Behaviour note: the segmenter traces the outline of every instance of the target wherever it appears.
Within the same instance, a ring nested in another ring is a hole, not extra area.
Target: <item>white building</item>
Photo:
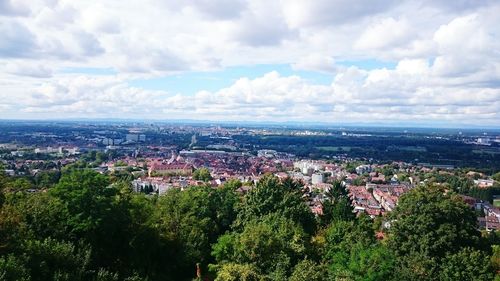
[[[368,173],[372,171],[372,167],[369,165],[361,165],[357,167],[356,166],[356,170],[355,168],[357,174],[360,175],[366,173]]]
[[[276,150],[270,150],[265,149],[261,150],[258,150],[257,155],[259,157],[261,157],[272,158],[276,156],[277,152]]]
[[[479,180],[474,180],[474,183],[480,187],[483,188],[490,187],[494,185],[494,180],[490,179],[477,179]]]
[[[315,171],[319,171],[324,169],[324,166],[322,162],[315,161],[309,160],[303,160],[295,162],[294,163],[294,168],[299,169],[303,174],[307,175],[311,175]]]
[[[166,182],[161,178],[149,178],[142,179],[140,178],[132,181],[132,188],[133,186],[135,192],[143,192],[149,189],[151,189],[151,191],[156,192],[160,195],[164,194],[168,190],[173,188],[173,184]]]
[[[325,180],[324,175],[323,173],[314,173],[311,178],[312,182],[313,185],[317,184],[324,183]]]
[[[45,154],[50,154],[57,153],[61,154],[63,153],[63,149],[62,147],[56,148],[50,147],[50,146],[46,148],[37,148],[33,151],[36,153]]]
[[[127,142],[138,142],[139,140],[139,135],[137,134],[126,134],[126,138],[125,138]]]

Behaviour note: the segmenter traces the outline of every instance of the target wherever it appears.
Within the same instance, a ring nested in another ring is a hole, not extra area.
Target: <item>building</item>
[[[318,171],[323,170],[323,162],[310,160],[302,160],[300,161],[294,162],[294,167],[295,169],[299,169],[303,174],[307,175],[311,175],[313,171]]]
[[[312,173],[311,180],[313,185],[320,184],[320,183],[324,183],[325,179],[324,174],[322,173],[314,173],[313,175]]]
[[[355,168],[357,174],[359,175],[371,172],[372,171],[372,167],[369,165],[361,165]]]
[[[381,173],[379,173],[378,176],[375,176],[371,177],[371,182],[376,183],[385,183],[386,181],[385,175]]]
[[[103,144],[107,146],[111,146],[115,143],[114,142],[112,138],[104,138],[102,141]]]
[[[77,147],[74,147],[70,148],[66,148],[67,153],[70,155],[75,155],[79,153],[79,148]]]
[[[364,186],[348,186],[349,193],[349,197],[351,198],[355,213],[365,213],[371,217],[374,217],[383,214],[383,210],[381,205],[374,197],[370,191]]]
[[[491,140],[490,138],[484,137],[482,138],[477,138],[476,143],[476,144],[481,145],[483,145],[490,146],[492,141]]]
[[[155,192],[159,194],[160,195],[164,194],[168,190],[173,188],[172,184],[165,181],[160,177],[150,177],[142,179],[140,178],[132,181],[132,186],[135,192],[147,192],[145,193]]]
[[[40,154],[54,154],[58,153],[59,154],[63,154],[63,149],[62,147],[56,148],[50,147],[50,146],[45,149],[41,148],[36,148],[34,151],[35,153]]]
[[[500,230],[500,222],[497,216],[486,216],[485,219],[485,229],[488,231],[496,231]]]
[[[474,183],[480,188],[485,188],[492,187],[494,184],[494,180],[490,179],[477,179],[479,180],[474,180]]]
[[[153,162],[148,170],[148,174],[150,177],[154,175],[155,176],[179,175],[187,176],[191,175],[194,169],[194,168],[191,164],[187,163],[173,162],[175,163],[165,163]]]
[[[137,134],[126,134],[126,138],[125,138],[127,142],[138,142],[139,140],[139,135]]]
[[[377,185],[373,190],[373,196],[380,204],[386,211],[392,211],[396,206],[400,196],[409,191],[408,187],[404,185]]]
[[[265,149],[261,150],[258,150],[257,152],[257,156],[259,157],[274,158],[276,156],[277,152],[276,150],[270,150]]]

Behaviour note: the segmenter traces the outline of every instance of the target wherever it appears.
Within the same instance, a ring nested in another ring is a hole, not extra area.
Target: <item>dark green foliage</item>
[[[203,167],[198,169],[193,172],[193,179],[202,181],[207,182],[213,179],[212,178],[212,177],[209,170],[208,169]]]
[[[54,186],[59,181],[61,174],[58,170],[54,170],[56,171],[43,171],[39,172],[35,175],[33,179],[35,184],[38,188],[48,188]]]
[[[144,248],[136,245],[142,240],[146,239],[153,243],[156,236],[146,224],[144,217],[140,215],[142,209],[150,203],[144,201],[140,202],[120,185],[110,186],[107,177],[88,170],[69,170],[63,174],[59,183],[47,193],[26,194],[22,197],[12,197],[0,211],[4,215],[0,216],[0,253],[4,251],[18,254],[25,267],[29,269],[32,280],[88,280],[90,276],[95,276],[99,268],[105,267],[113,274],[125,277],[131,276],[133,270],[148,272],[144,267],[144,260],[137,260]],[[154,258],[154,253],[146,253],[149,257]],[[162,244],[156,240],[156,245]]]
[[[93,162],[93,164],[98,165],[105,161],[107,161],[116,157],[116,151],[114,150],[109,150],[109,151],[105,153],[93,150],[83,155],[82,154],[81,160],[88,162]]]
[[[7,254],[18,248],[18,246],[23,239],[28,235],[26,225],[23,221],[22,215],[16,207],[9,204],[4,204],[0,211],[0,254]]]
[[[50,190],[50,194],[64,202],[65,206],[69,215],[66,224],[68,228],[69,237],[75,241],[83,239],[91,245],[92,249],[92,258],[97,264],[118,270],[127,264],[127,256],[126,254],[129,250],[127,243],[130,233],[127,228],[131,224],[131,220],[129,210],[128,198],[120,196],[118,189],[109,185],[109,179],[105,176],[89,170],[76,170],[62,175],[60,182],[54,188]],[[119,255],[120,259],[116,258]]]
[[[265,175],[249,193],[244,198],[238,209],[238,215],[235,226],[241,229],[250,221],[268,214],[277,213],[301,225],[307,233],[312,234],[315,230],[315,220],[311,211],[303,199],[300,190],[296,187],[290,188],[290,185],[286,186],[276,177],[271,175]]]
[[[445,257],[441,266],[440,280],[445,281],[452,281],[456,280],[467,281],[483,281],[492,280],[493,275],[492,273],[490,261],[487,255],[486,255],[480,251],[469,248],[464,248],[457,253]]]
[[[229,263],[221,266],[221,268],[218,272],[217,277],[214,281],[268,281],[269,279],[261,274],[254,266],[247,264],[241,264]]]
[[[444,270],[447,262],[452,262],[462,256],[454,256],[466,247],[478,248],[480,243],[480,234],[477,229],[474,211],[467,206],[458,196],[451,193],[446,193],[442,188],[435,186],[421,186],[406,194],[401,198],[398,206],[391,215],[392,221],[390,232],[389,245],[397,257],[399,273],[406,278],[425,280],[437,280],[439,273]]]
[[[206,186],[174,189],[161,196],[133,193],[127,180],[74,167],[63,170],[60,180],[54,184],[42,184],[48,191],[29,193],[23,185],[29,183],[38,186],[42,181],[33,183],[25,178],[10,178],[0,174],[0,209],[0,280],[30,280],[119,281],[193,280],[196,276],[196,264],[200,264],[203,279],[224,281],[241,280],[292,280],[491,280],[494,270],[500,269],[498,236],[495,232],[481,238],[476,228],[474,212],[453,193],[446,194],[439,187],[419,187],[402,197],[399,205],[390,217],[377,219],[375,223],[367,216],[354,217],[345,186],[335,182],[323,204],[324,215],[316,219],[307,205],[301,183],[288,179],[282,180],[267,174],[246,196],[239,196],[235,191],[241,186],[241,182],[233,180],[216,189]],[[391,222],[387,240],[376,241],[374,230],[384,230],[382,221]]]
[[[480,234],[477,228],[475,212],[463,202],[460,197],[453,194],[445,194],[443,189],[435,186],[428,187],[418,187],[406,194],[402,196],[397,207],[390,217],[394,220],[391,226],[390,245],[398,256],[403,256],[409,253],[421,253],[431,257],[441,258],[448,253],[456,253],[461,247],[472,246],[477,246]]]
[[[295,266],[292,274],[289,279],[289,281],[301,281],[305,280],[312,281],[320,281],[327,280],[328,276],[328,272],[325,266],[319,264],[313,261],[307,259],[300,262]]]
[[[5,201],[5,195],[1,187],[0,188],[0,209]]]
[[[493,202],[494,196],[495,195],[500,195],[500,186],[492,186],[494,187],[484,188],[474,187],[469,190],[467,194],[468,195],[486,202]]]
[[[68,239],[69,228],[67,223],[70,218],[68,211],[64,202],[57,198],[49,195],[48,193],[35,193],[26,198],[26,200],[19,202],[18,207],[19,212],[23,216],[23,220],[32,233],[32,236],[43,239],[50,237],[61,239]]]
[[[160,197],[156,205],[157,210],[155,211],[154,224],[160,235],[164,239],[172,242],[179,246],[179,251],[175,253],[181,275],[187,278],[192,275],[196,263],[201,263],[204,268],[212,261],[211,253],[211,245],[217,241],[217,237],[227,231],[235,218],[236,214],[234,210],[234,206],[238,200],[237,196],[230,187],[217,189],[213,189],[209,187],[191,187],[184,191],[181,191],[177,189],[171,190],[164,196]]]
[[[495,181],[500,182],[500,172],[498,172],[494,174],[493,173],[492,177]]]
[[[293,266],[306,256],[309,246],[310,237],[298,224],[277,214],[271,214],[258,219],[253,220],[247,223],[241,233],[233,233],[224,235],[220,237],[218,243],[214,245],[212,253],[219,264],[235,262],[239,264],[251,264],[260,272],[270,276],[280,276],[284,277],[289,276],[292,270]]]
[[[23,262],[18,259],[18,258],[11,254],[12,255],[2,256],[0,258],[0,280],[5,281],[30,281],[31,279],[28,269],[24,266]]]
[[[326,236],[326,242],[324,259],[330,265],[331,273],[337,279],[347,278],[349,280],[390,280],[393,276],[395,260],[391,251],[384,245],[376,241],[371,220],[367,216],[362,216],[358,220],[352,221],[345,221],[339,220],[335,222],[327,229]]]
[[[77,170],[63,174],[59,182],[54,188],[50,190],[51,195],[65,202],[71,217],[69,224],[75,235],[82,235],[98,228],[102,223],[102,219],[101,214],[112,204],[112,196],[115,195],[115,190],[111,188],[105,188],[110,184],[108,178],[103,175],[98,174],[90,170]]]
[[[397,159],[411,164],[416,158],[420,162],[438,164],[451,164],[462,167],[473,167],[493,173],[497,173],[500,166],[500,157],[486,152],[491,148],[487,146],[474,146],[455,139],[441,138],[427,138],[419,133],[411,136],[402,137],[400,132],[383,132],[366,131],[370,136],[351,137],[347,136],[314,136],[272,135],[236,135],[232,137],[236,142],[248,144],[249,147],[258,147],[258,149],[272,149],[292,153],[300,157],[305,157],[315,159],[323,158],[327,155],[332,156],[346,155],[351,158],[368,159],[376,159],[383,161],[391,162]],[[348,164],[346,171],[353,173],[357,163]],[[337,149],[329,150],[320,149],[325,147],[346,148],[341,151]],[[409,147],[420,148],[413,150],[405,149]]]
[[[8,190],[12,192],[25,191],[29,189],[34,187],[32,182],[26,178],[19,177],[9,182],[8,189]]]
[[[326,192],[326,199],[322,202],[323,214],[319,217],[319,221],[322,226],[326,226],[335,221],[341,220],[345,221],[352,220],[356,217],[353,211],[352,203],[348,195],[348,193],[344,185],[340,181],[336,181],[332,184],[332,188]]]
[[[245,274],[254,278],[261,278],[255,280],[287,280],[291,275],[296,265],[311,253],[310,236],[314,232],[315,226],[314,218],[309,208],[302,197],[302,185],[290,179],[286,179],[282,182],[277,178],[271,175],[266,175],[259,182],[243,199],[238,208],[238,216],[233,229],[234,231],[221,236],[213,247],[212,253],[217,264],[211,267],[216,272],[218,280],[234,280],[219,276],[228,276],[228,270],[245,270]]]
[[[67,242],[60,242],[49,238],[42,241],[34,240],[27,240],[22,247],[26,266],[30,269],[30,273],[33,281],[38,280],[86,280],[85,276],[90,259],[90,251],[84,248],[78,249],[71,243]]]

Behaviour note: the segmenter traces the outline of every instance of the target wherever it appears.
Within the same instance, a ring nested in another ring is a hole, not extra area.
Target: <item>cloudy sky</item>
[[[439,0],[417,1],[384,0],[372,1],[342,0],[249,0],[113,0],[99,1],[77,0],[0,0],[0,119],[126,118],[133,119],[184,119],[250,121],[313,121],[343,124],[381,124],[443,126],[500,126],[500,1],[474,0]]]

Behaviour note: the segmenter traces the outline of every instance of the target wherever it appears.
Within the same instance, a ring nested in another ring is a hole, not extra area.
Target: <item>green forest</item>
[[[220,188],[202,187],[190,187],[184,190],[173,189],[161,196],[149,196],[133,192],[128,182],[84,169],[64,169],[59,180],[53,187],[39,192],[29,192],[7,176],[0,174],[0,280],[66,280],[127,281],[151,280],[214,280],[221,281],[292,280],[500,280],[495,274],[500,268],[500,255],[499,238],[496,233],[481,233],[477,228],[476,213],[455,194],[435,185],[419,186],[402,196],[396,209],[387,216],[373,219],[366,216],[354,216],[350,200],[343,185],[337,182],[327,194],[323,204],[323,215],[315,216],[310,210],[300,184],[290,179],[281,180],[271,175],[266,175],[246,194],[239,193],[240,182],[232,180]]]

